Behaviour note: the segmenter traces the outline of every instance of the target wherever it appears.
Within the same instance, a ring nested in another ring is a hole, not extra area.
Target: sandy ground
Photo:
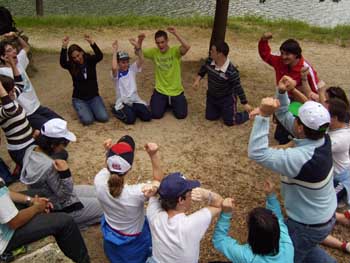
[[[219,193],[226,197],[230,196],[236,198],[236,210],[233,222],[232,234],[242,242],[246,240],[246,228],[245,219],[248,211],[255,207],[264,205],[264,197],[261,187],[264,178],[273,177],[279,191],[278,176],[249,160],[247,156],[247,146],[252,123],[248,122],[240,126],[227,127],[220,121],[210,122],[204,119],[206,82],[202,80],[202,87],[196,91],[190,87],[200,65],[199,60],[207,55],[210,30],[198,28],[183,28],[178,30],[192,45],[190,52],[184,57],[182,65],[182,76],[189,107],[189,116],[184,120],[176,120],[169,111],[162,120],[154,120],[148,123],[137,121],[135,125],[126,126],[111,115],[108,123],[102,124],[98,123],[85,127],[80,124],[71,104],[72,83],[69,74],[59,66],[60,39],[67,34],[68,30],[56,30],[52,32],[36,29],[25,29],[34,47],[47,50],[47,52],[34,53],[34,63],[38,71],[31,79],[43,106],[47,106],[59,113],[68,121],[70,129],[76,134],[78,141],[69,145],[69,164],[76,184],[92,184],[94,176],[104,165],[104,151],[101,143],[107,138],[116,139],[128,133],[136,139],[136,154],[133,169],[126,177],[129,183],[143,182],[151,178],[151,164],[142,146],[147,142],[159,143],[163,166],[166,172],[180,171],[190,178],[200,180],[203,186]],[[227,40],[231,48],[230,57],[240,70],[242,83],[251,105],[258,105],[262,97],[274,95],[274,71],[261,61],[257,52],[257,38],[246,37],[227,32]],[[348,63],[350,56],[350,49],[332,45],[317,44],[310,42],[301,42],[305,56],[316,68],[321,79],[332,85],[339,85],[349,91],[350,85],[350,73]],[[98,76],[101,94],[109,110],[115,99],[114,88],[109,76],[111,59],[110,46],[115,38],[119,39],[121,49],[132,50],[126,39],[139,33],[134,30],[108,28],[91,32],[99,45],[105,53],[103,61],[98,64]],[[98,225],[86,231],[84,235],[93,262],[107,262],[103,252],[101,235]],[[140,96],[149,101],[154,85],[153,66],[147,61],[138,77],[138,87]],[[211,243],[213,224],[201,243],[200,262],[224,259],[213,247]],[[349,228],[337,226],[334,231],[335,236],[350,240]],[[82,39],[83,32],[75,31],[70,33],[73,42],[80,44],[90,51]],[[341,262],[349,261],[350,257],[336,250],[328,250]],[[147,35],[144,46],[148,47],[153,46],[153,30],[143,30]],[[3,146],[0,154],[8,161],[9,159],[2,136]],[[281,41],[275,39],[271,45],[276,52]],[[172,37],[170,44],[174,45],[177,41]]]

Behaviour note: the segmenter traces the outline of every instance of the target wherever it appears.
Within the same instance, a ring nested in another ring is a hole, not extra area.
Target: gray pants
[[[75,193],[76,191],[77,196],[83,205],[84,207],[83,209],[71,212],[70,214],[78,225],[81,230],[85,229],[90,225],[92,225],[100,223],[102,215],[103,215],[103,211],[99,202],[97,198],[94,186],[90,185],[78,185],[74,186]]]

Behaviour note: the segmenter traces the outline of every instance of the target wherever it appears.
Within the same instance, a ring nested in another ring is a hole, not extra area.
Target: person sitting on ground
[[[144,60],[141,48],[142,42],[145,36],[144,34],[140,34],[137,41],[134,39],[130,39],[130,43],[134,46],[137,59],[133,64],[129,65],[129,57],[128,53],[121,51],[118,52],[118,43],[116,39],[112,46],[113,50],[112,63],[112,75],[115,82],[117,99],[112,111],[115,116],[126,124],[134,124],[138,116],[143,121],[151,121],[151,113],[147,107],[147,105],[139,96],[137,92],[136,74],[141,71]]]
[[[222,198],[220,195],[208,190],[199,187],[200,185],[199,181],[186,179],[180,172],[168,174],[161,182],[158,191],[160,197],[151,197],[147,209],[147,217],[149,221],[151,230],[153,250],[152,257],[146,262],[198,262],[199,258],[200,242],[207,230],[213,218],[217,216],[221,210]],[[208,206],[188,215],[185,214],[191,209],[191,200],[205,202]],[[160,169],[158,165],[153,167],[154,170]]]
[[[275,71],[276,83],[277,85],[281,78],[285,75],[289,76],[296,81],[296,87],[301,91],[303,91],[302,84],[302,76],[301,71],[303,67],[307,68],[309,69],[307,77],[308,82],[312,92],[317,95],[318,85],[319,81],[317,73],[311,65],[306,61],[302,55],[302,50],[298,42],[293,39],[289,39],[283,42],[280,47],[280,55],[274,55],[271,53],[271,49],[269,45],[269,40],[272,39],[272,32],[265,32],[262,36],[259,42],[258,47],[259,54],[263,61],[272,66]],[[275,132],[275,139],[281,144],[285,144],[290,141],[289,134],[283,126],[277,121],[277,126]],[[291,100],[298,99],[291,91],[288,94]],[[312,97],[312,94],[304,94],[304,95]]]
[[[49,213],[52,206],[48,199],[36,196],[32,198],[26,195],[9,190],[0,177],[0,234],[0,255],[4,255],[21,246],[26,245],[51,235],[55,237],[57,244],[65,255],[75,262],[84,263],[89,263],[90,261],[87,249],[78,227],[71,217],[65,213]],[[18,210],[14,203],[26,205],[23,209]]]
[[[134,157],[135,143],[132,137],[127,135],[120,138],[114,145],[110,139],[105,142],[105,146],[107,150],[106,157],[106,168],[103,168],[96,176],[94,182],[98,200],[100,201],[104,214],[101,225],[104,241],[104,250],[110,262],[144,263],[151,254],[151,249],[152,245],[149,224],[144,212],[144,205],[147,198],[148,190],[152,190],[152,185],[148,185],[143,183],[130,185],[126,183],[126,179],[127,175],[132,168]],[[157,153],[158,149],[157,145],[153,143],[149,143],[144,146],[148,153],[154,160],[159,158]],[[153,180],[160,181],[163,176],[155,174]],[[157,187],[152,191],[155,194]]]
[[[18,42],[21,43],[21,50],[17,54],[17,49],[13,46],[13,42],[6,39],[0,42],[0,60],[2,64],[0,67],[0,74],[14,78],[14,73],[13,66],[11,63],[10,57],[14,60],[17,68],[23,79],[23,91],[17,99],[17,101],[25,111],[28,120],[31,125],[34,129],[40,130],[41,126],[47,121],[54,118],[63,118],[50,109],[41,105],[34,88],[26,72],[26,69],[29,63],[29,58],[28,60],[27,54],[30,50],[30,46],[19,36],[14,31],[5,35],[9,39],[14,38],[18,38]]]
[[[21,106],[16,99],[23,92],[23,83],[22,78],[15,64],[15,59],[11,56],[6,58],[7,63],[11,65],[13,71],[14,79],[8,76],[0,75],[0,95],[1,99],[0,110],[0,123],[7,140],[7,147],[9,154],[14,162],[21,167],[24,155],[26,150],[30,145],[34,144],[33,131],[27,118],[25,110]]]
[[[73,84],[72,104],[79,117],[80,122],[84,125],[91,125],[95,120],[99,122],[108,122],[108,115],[103,101],[99,94],[96,70],[96,64],[103,59],[103,54],[91,36],[85,34],[84,38],[90,45],[94,52],[94,56],[85,52],[79,45],[75,44],[70,45],[68,49],[67,48],[69,41],[69,37],[65,36],[62,41],[62,47],[60,57],[60,63],[61,67],[69,71],[72,78]]]
[[[277,98],[263,98],[260,107],[252,111],[252,117],[256,115],[248,146],[248,154],[249,158],[281,175],[282,193],[288,218],[286,222],[295,250],[294,262],[336,262],[318,245],[330,234],[335,222],[335,212],[337,204],[336,196],[333,184],[333,167],[331,141],[326,132],[330,122],[330,115],[326,108],[319,103],[312,101],[308,101],[299,108],[297,118],[288,111],[289,101],[287,92],[296,87],[296,81],[285,75],[279,82]],[[272,113],[276,116],[282,125],[298,139],[294,139],[295,147],[284,149],[274,149],[268,146],[269,126],[269,120]]]
[[[268,180],[265,183],[265,191],[267,195],[266,200],[266,208],[260,207],[255,208],[249,212],[247,219],[248,229],[248,233],[247,244],[241,245],[234,239],[229,236],[230,225],[232,217],[232,213],[235,206],[235,201],[231,198],[227,198],[223,201],[221,214],[214,231],[212,242],[215,248],[222,253],[233,262],[247,263],[254,262],[286,262],[293,263],[294,255],[294,251],[293,244],[289,235],[287,226],[285,225],[279,202],[274,191],[274,186],[272,182]]]
[[[66,160],[52,159],[52,155],[65,149],[69,142],[77,140],[75,135],[67,129],[67,123],[61,119],[52,119],[44,124],[40,134],[36,140],[36,145],[32,145],[27,149],[25,154],[20,178],[21,182],[27,185],[29,189],[39,189],[43,191],[44,195],[50,199],[54,206],[54,211],[60,211],[65,212],[72,216],[81,229],[83,229],[90,225],[99,223],[103,212],[95,193],[94,186],[88,185],[74,185],[71,173]]]
[[[208,86],[206,102],[206,112],[205,116],[207,120],[216,120],[222,117],[225,125],[231,126],[237,124],[241,124],[249,120],[249,112],[253,109],[248,103],[245,93],[241,85],[239,72],[233,64],[228,60],[229,47],[226,42],[218,42],[213,44],[210,51],[210,57],[200,69],[197,77],[192,87],[198,87],[201,79],[208,73]],[[238,96],[245,112],[237,112],[237,98]]]
[[[174,35],[182,46],[169,47],[168,42],[168,36],[166,32],[162,30],[158,30],[155,34],[155,42],[158,48],[153,48],[143,49],[144,57],[152,60],[155,66],[155,88],[151,98],[150,105],[153,119],[159,119],[163,117],[165,112],[170,105],[174,115],[177,119],[182,119],[186,118],[188,111],[186,98],[184,94],[184,89],[181,82],[181,57],[185,55],[190,49],[190,45],[179,35],[174,27],[168,27],[168,32]]]

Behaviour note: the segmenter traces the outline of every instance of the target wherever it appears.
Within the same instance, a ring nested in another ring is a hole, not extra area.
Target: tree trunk
[[[36,0],[36,12],[37,16],[43,16],[43,0]]]
[[[225,39],[226,28],[227,24],[227,20],[229,4],[229,0],[216,0],[216,6],[214,22],[211,38],[210,43],[209,50],[213,43],[217,41],[224,41]]]

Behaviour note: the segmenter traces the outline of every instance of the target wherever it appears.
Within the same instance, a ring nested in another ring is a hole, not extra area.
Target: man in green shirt
[[[159,30],[155,33],[155,42],[157,47],[153,48],[143,49],[144,57],[152,60],[155,66],[155,89],[152,95],[150,103],[152,115],[152,118],[157,119],[161,119],[169,106],[171,107],[174,115],[177,119],[184,119],[187,115],[187,103],[186,98],[184,95],[184,89],[181,82],[181,57],[187,53],[191,46],[181,37],[178,34],[174,27],[168,27],[168,32],[174,35],[180,43],[180,46],[170,47],[168,44],[168,36],[165,31]]]

